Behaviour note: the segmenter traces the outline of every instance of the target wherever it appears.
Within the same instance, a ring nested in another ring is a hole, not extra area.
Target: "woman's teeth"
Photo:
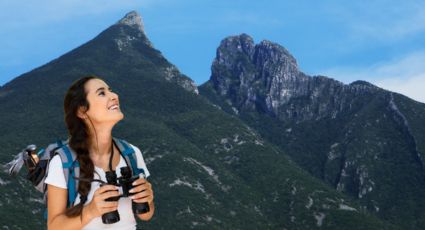
[[[114,110],[118,109],[118,105],[114,105],[110,107],[109,110]]]

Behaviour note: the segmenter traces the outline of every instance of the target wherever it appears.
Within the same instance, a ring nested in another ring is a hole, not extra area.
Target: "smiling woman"
[[[74,202],[68,205],[70,191],[63,172],[63,163],[58,155],[53,157],[50,162],[48,175],[45,181],[48,186],[48,229],[103,229],[108,225],[114,229],[136,229],[136,223],[133,213],[137,215],[141,220],[150,220],[154,212],[153,193],[151,185],[143,176],[150,176],[140,150],[136,147],[130,144],[136,159],[137,168],[131,168],[131,164],[127,161],[119,146],[121,142],[112,137],[112,129],[124,116],[120,109],[119,98],[104,81],[95,76],[86,76],[73,83],[66,94],[64,102],[65,119],[69,134],[68,146],[75,154],[79,165],[78,194]],[[127,179],[127,184],[131,187],[126,192],[123,185],[123,194],[118,192],[117,177]],[[133,176],[126,174],[131,169]],[[139,176],[137,172],[145,172]],[[101,182],[108,181],[107,185]]]

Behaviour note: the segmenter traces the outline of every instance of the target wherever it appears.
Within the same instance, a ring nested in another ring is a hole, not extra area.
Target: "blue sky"
[[[227,36],[246,33],[253,37],[256,44],[265,39],[278,43],[288,49],[297,60],[302,71],[310,75],[325,75],[347,83],[357,80],[366,80],[386,89],[402,93],[421,102],[425,102],[425,93],[421,92],[425,85],[425,1],[385,1],[381,0],[337,1],[326,0],[322,1],[304,0],[294,1],[272,0],[267,1],[195,0],[47,0],[40,1],[29,0],[0,0],[0,41],[2,48],[0,55],[0,85],[53,59],[88,41],[132,10],[138,11],[142,16],[146,33],[153,45],[163,53],[165,57],[199,85],[209,80],[211,64],[220,41]]]

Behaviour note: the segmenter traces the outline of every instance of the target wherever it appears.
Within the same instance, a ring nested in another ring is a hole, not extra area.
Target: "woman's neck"
[[[97,128],[96,130],[91,137],[90,144],[91,142],[90,153],[93,154],[100,156],[103,156],[108,155],[111,153],[112,139],[112,129],[110,128]]]

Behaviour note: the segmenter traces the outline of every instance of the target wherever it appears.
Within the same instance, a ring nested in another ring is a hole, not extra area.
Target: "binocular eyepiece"
[[[132,175],[130,167],[123,167],[120,169],[121,175],[118,179],[115,171],[110,171],[106,172],[106,176],[107,184],[117,186],[121,186],[123,191],[122,195],[116,197],[112,197],[105,200],[106,201],[118,201],[120,197],[128,197],[134,194],[129,192],[134,186],[131,184],[138,179],[139,179],[139,175],[133,176]],[[112,224],[120,221],[119,211],[117,210],[111,212],[103,214],[102,217],[102,222],[105,224]],[[149,212],[149,206],[147,202],[143,203],[137,203],[132,200],[132,209],[134,214],[141,214]]]

